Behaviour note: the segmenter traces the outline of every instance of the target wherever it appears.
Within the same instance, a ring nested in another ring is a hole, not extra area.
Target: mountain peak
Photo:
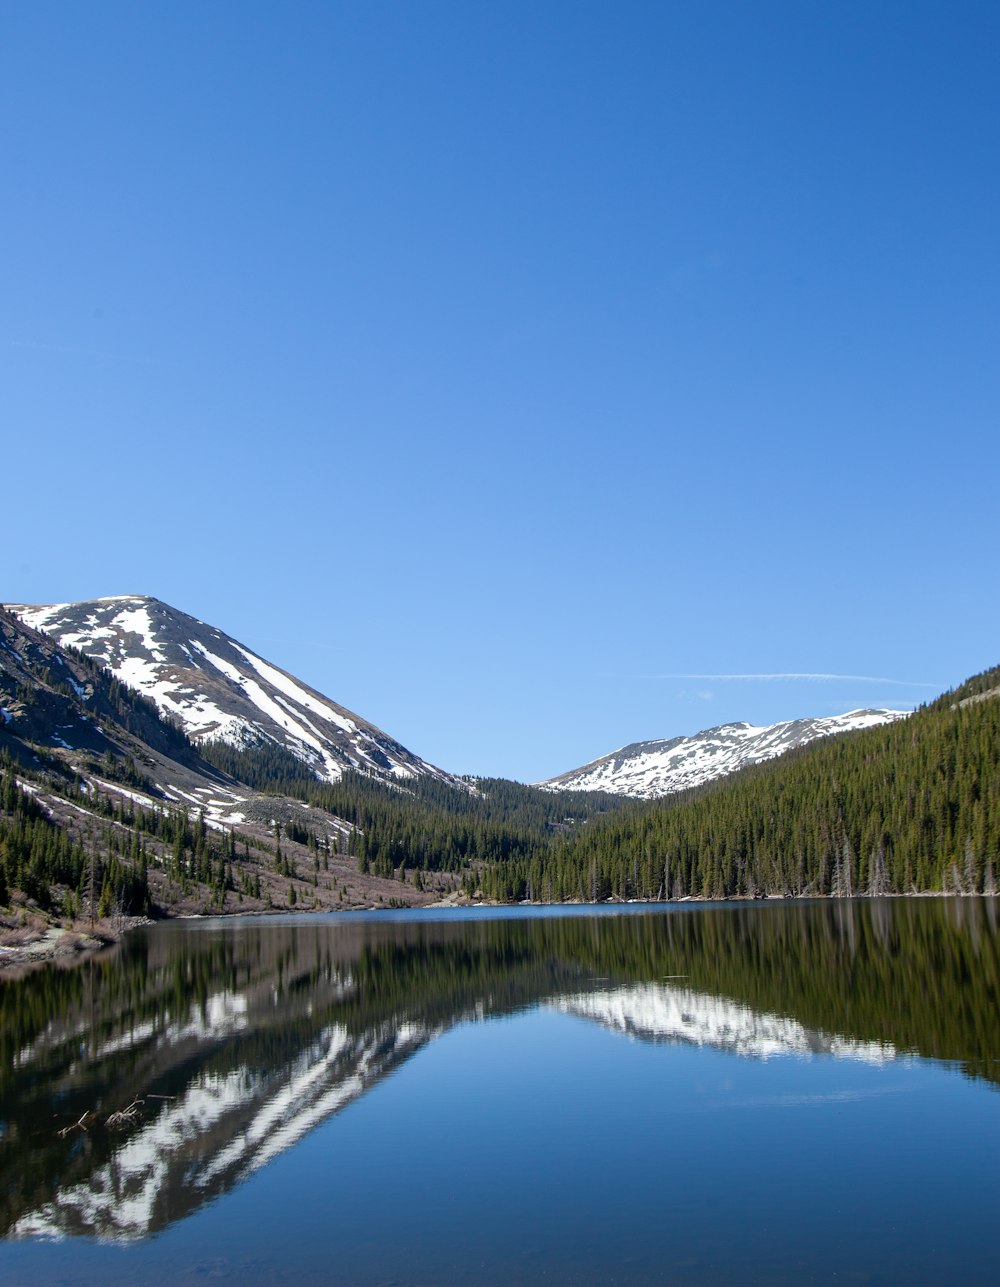
[[[450,775],[414,755],[382,730],[308,686],[216,628],[150,595],[115,595],[76,603],[43,605],[6,605],[25,623],[54,637],[62,646],[76,648],[100,662],[121,681],[149,697],[195,741],[220,740],[242,749],[272,743],[292,753],[322,780],[337,781],[348,768],[397,781],[429,776],[451,781]]]

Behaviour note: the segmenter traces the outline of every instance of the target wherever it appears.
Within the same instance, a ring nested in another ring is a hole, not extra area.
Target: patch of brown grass
[[[26,945],[43,937],[43,932],[35,928],[26,926],[2,926],[0,930],[0,946],[9,947]]]

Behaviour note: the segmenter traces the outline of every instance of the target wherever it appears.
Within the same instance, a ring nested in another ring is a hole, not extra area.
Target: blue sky
[[[867,705],[911,706],[998,660],[998,159],[1000,8],[974,3],[394,3],[36,4],[0,2],[0,240],[0,417],[5,601],[56,602],[129,592],[151,593],[219,626],[448,769],[537,780],[634,740],[673,735],[736,719],[764,722]]]

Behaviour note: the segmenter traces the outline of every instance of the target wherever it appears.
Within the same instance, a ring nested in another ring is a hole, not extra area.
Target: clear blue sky
[[[0,2],[0,498],[5,530],[2,600],[47,602],[149,592],[219,626],[448,769],[534,779],[568,769],[634,739],[665,737],[740,718],[758,722],[872,705],[910,706],[1000,659],[998,576],[1000,341],[1000,7],[992,3],[646,3],[537,0],[499,3],[10,3]],[[790,674],[871,679],[710,678]]]

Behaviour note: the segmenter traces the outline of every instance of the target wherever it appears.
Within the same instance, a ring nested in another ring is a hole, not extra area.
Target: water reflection
[[[131,937],[116,956],[70,972],[43,972],[3,985],[0,995],[0,1153],[4,1174],[2,1228],[6,1237],[86,1235],[121,1241],[149,1236],[244,1180],[454,1025],[543,1005],[640,1040],[683,1043],[763,1060],[778,1055],[843,1057],[881,1064],[905,1052],[952,1062],[968,1075],[996,1081],[1000,1072],[996,1017],[1000,978],[995,905],[990,899],[663,908],[647,914],[364,919],[169,925]]]
[[[859,1060],[879,1066],[898,1057],[892,1043],[864,1042],[807,1028],[796,1020],[779,1014],[758,1012],[736,1001],[671,985],[646,984],[620,987],[556,1000],[555,1007],[562,1012],[597,1022],[612,1031],[646,1041],[680,1043],[701,1048],[711,1048],[747,1058],[765,1059],[785,1055],[804,1057],[820,1055]]]

